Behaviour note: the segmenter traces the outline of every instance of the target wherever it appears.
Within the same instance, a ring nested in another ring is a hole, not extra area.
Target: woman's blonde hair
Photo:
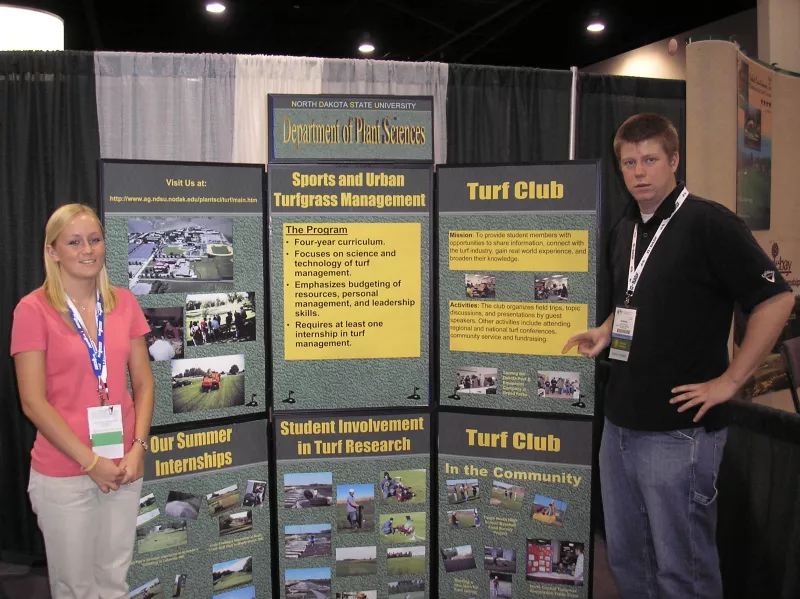
[[[42,289],[49,304],[56,310],[60,312],[67,312],[66,294],[61,275],[61,266],[50,256],[47,247],[55,244],[57,238],[63,231],[67,224],[80,214],[87,214],[97,221],[104,236],[105,232],[96,213],[91,207],[76,203],[62,206],[53,213],[46,224],[44,251],[45,279]],[[115,307],[117,299],[109,278],[105,263],[98,274],[96,282],[103,302],[104,311],[109,312]]]

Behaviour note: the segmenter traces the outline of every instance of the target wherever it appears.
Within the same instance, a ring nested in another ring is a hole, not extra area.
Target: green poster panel
[[[439,430],[448,432],[439,437],[438,497],[439,595],[442,599],[512,597],[585,599],[590,575],[591,503],[591,422],[587,420],[563,420],[530,416],[510,418],[496,415],[440,412]]]
[[[264,229],[262,200],[263,166],[214,164],[101,160],[100,167],[107,249],[107,267],[113,284],[130,289],[137,297],[151,327],[146,339],[156,386],[153,426],[266,413],[266,327],[263,319],[265,298],[263,280]]]
[[[430,381],[431,294],[430,290],[432,169],[428,166],[322,165],[277,165],[271,165],[268,178],[271,300],[273,401],[276,411],[330,409],[418,407],[428,405]]]
[[[374,599],[422,598],[437,596],[429,587],[431,499],[430,494],[430,416],[426,413],[403,412],[353,416],[332,414],[307,416],[281,414],[276,417],[276,435],[279,574],[282,586],[280,598],[346,599],[364,596]]]
[[[248,422],[201,429],[188,429],[150,436],[145,466],[145,479],[141,494],[134,555],[128,578],[132,598],[183,597],[194,599],[271,599],[270,522],[266,420]]]
[[[578,355],[575,349],[563,356],[562,348],[570,337],[594,325],[596,317],[597,210],[599,195],[599,171],[596,163],[576,162],[535,165],[468,167],[441,167],[436,175],[438,204],[440,399],[442,405],[555,413],[592,414],[594,410],[594,362]]]

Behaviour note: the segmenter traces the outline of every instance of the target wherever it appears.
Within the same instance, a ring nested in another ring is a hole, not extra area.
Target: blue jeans
[[[669,432],[635,431],[618,427],[606,420],[600,451],[600,474],[609,561],[622,599],[723,599],[716,540],[716,480],[728,430],[707,433],[703,427]]]

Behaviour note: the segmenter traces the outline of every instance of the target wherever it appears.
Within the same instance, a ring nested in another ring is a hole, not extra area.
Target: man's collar
[[[676,186],[670,194],[661,202],[653,216],[648,222],[657,221],[659,222],[671,216],[675,208],[675,204],[678,197],[685,187],[685,183],[679,180]],[[628,207],[627,217],[641,224],[642,223],[641,214],[638,203],[634,199]]]

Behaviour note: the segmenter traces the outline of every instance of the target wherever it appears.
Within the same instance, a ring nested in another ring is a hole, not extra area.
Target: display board
[[[272,597],[270,550],[270,503],[268,477],[267,420],[249,422],[151,435],[145,461],[145,473],[138,516],[134,556],[128,576],[132,599],[183,597],[191,599],[268,599]]]
[[[586,419],[569,420],[528,416],[514,417],[471,413],[439,412],[439,430],[448,432],[440,436],[438,462],[438,538],[439,598],[533,597],[586,598],[590,573],[592,424]]]
[[[146,339],[156,386],[153,426],[247,414],[263,414],[266,409],[266,355],[263,282],[264,228],[262,209],[263,165],[238,165],[102,160],[101,182],[107,249],[107,265],[113,284],[130,289],[137,297],[152,328]]]
[[[532,165],[472,167],[440,167],[437,174],[439,278],[440,403],[448,405],[541,412],[592,414],[594,409],[594,361],[580,357],[574,348],[565,356],[561,352],[568,338],[596,324],[597,211],[599,203],[599,168],[594,161]]]
[[[271,297],[273,392],[275,410],[291,410],[404,407],[427,405],[429,398],[431,294],[430,290],[432,169],[422,165],[270,165],[268,181]]]
[[[429,589],[430,455],[431,449],[430,418],[428,414],[405,411],[401,413],[374,413],[354,416],[350,413],[327,413],[323,415],[276,415],[276,435],[278,527],[281,598],[340,599],[363,597],[374,599],[419,599],[436,594]]]
[[[269,157],[270,165],[280,162],[290,163],[363,161],[376,162],[433,162],[434,137],[433,132],[433,98],[429,96],[306,95],[292,95],[268,95]]]

